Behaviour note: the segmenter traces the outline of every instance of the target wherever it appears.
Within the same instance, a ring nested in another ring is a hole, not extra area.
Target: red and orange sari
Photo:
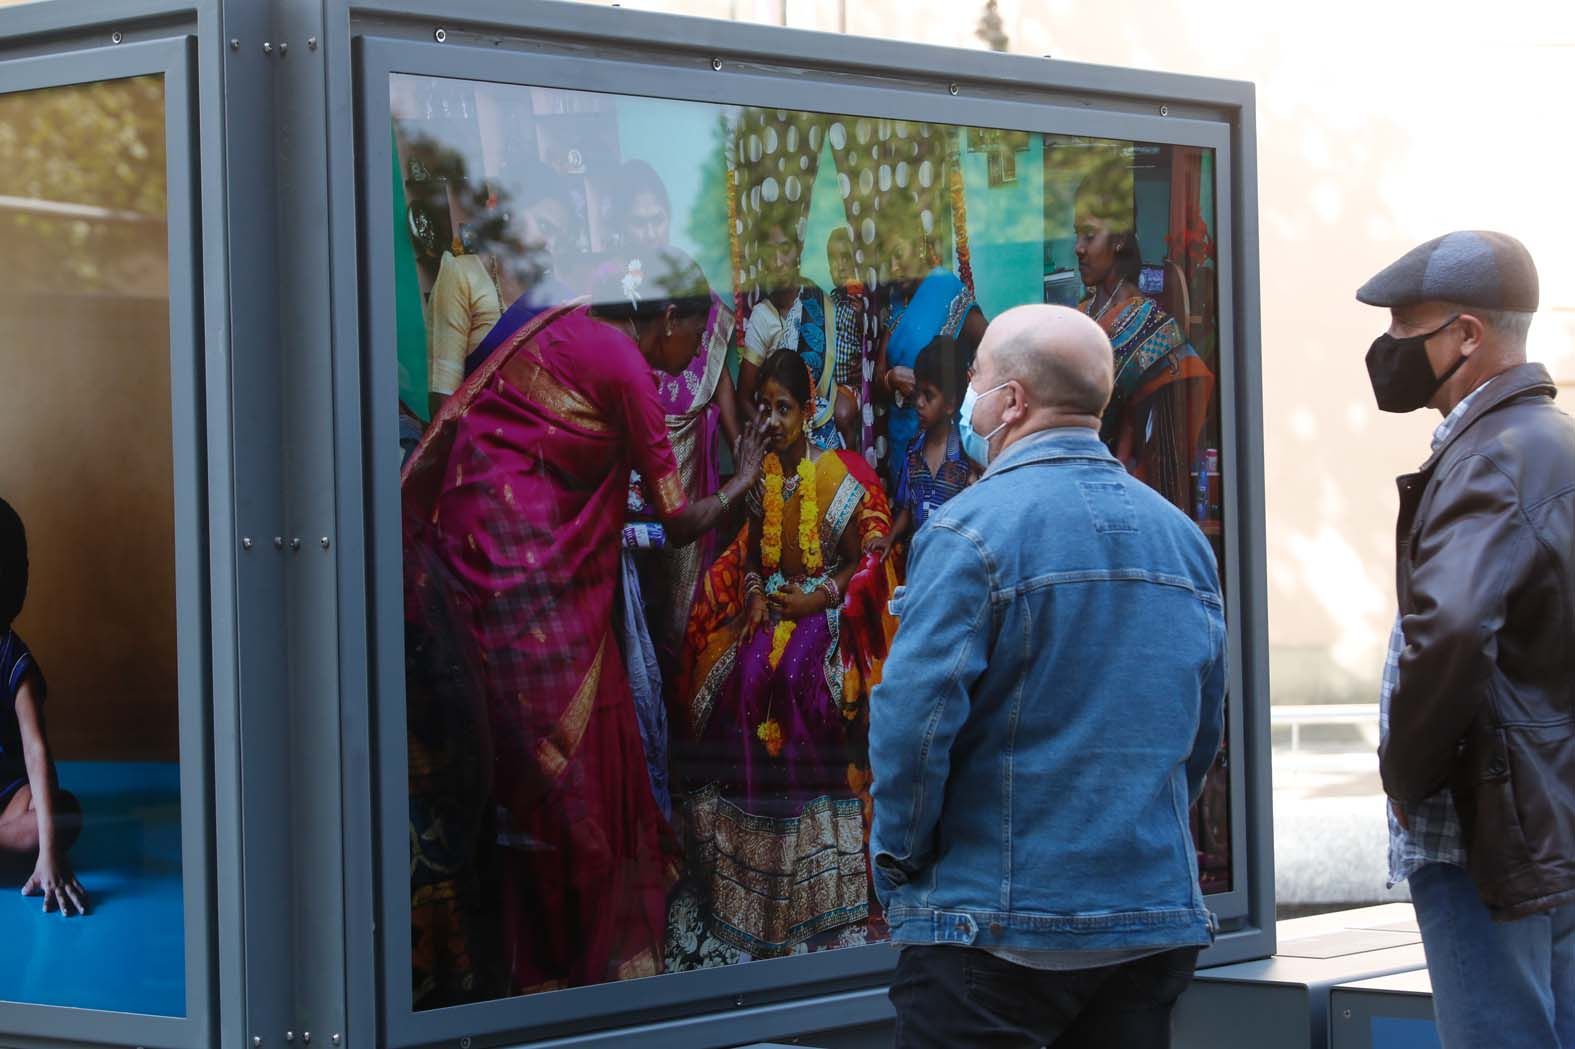
[[[484,808],[494,805],[503,902],[501,951],[510,994],[653,975],[659,972],[672,867],[666,822],[652,797],[630,689],[614,630],[620,544],[631,467],[647,478],[647,497],[665,518],[684,508],[685,497],[649,366],[632,342],[576,306],[541,313],[507,339],[446,403],[402,472],[408,644],[428,647],[450,666],[414,671],[410,696],[476,706],[471,723],[489,737],[478,753],[491,756]],[[413,907],[419,967],[450,965],[457,929],[476,925],[477,915],[457,915],[442,870],[463,865],[463,849],[415,821],[446,785],[417,738],[423,712],[412,710]],[[427,845],[443,860],[422,866]]]
[[[675,779],[690,791],[683,804],[692,875],[701,886],[708,934],[754,959],[784,955],[824,935],[871,919],[867,850],[870,809],[867,733],[869,693],[878,682],[895,624],[886,602],[896,583],[895,564],[867,554],[853,576],[841,607],[799,620],[777,663],[772,658],[772,628],[744,636],[747,525],[707,573],[690,619],[672,721],[677,732]],[[853,528],[861,549],[890,532],[892,522],[884,491],[870,466],[856,452],[823,453],[815,474],[822,562],[835,575],[841,538]],[[826,578],[772,578],[765,590],[792,582],[812,591]],[[784,518],[793,521],[804,505],[801,491],[785,502]],[[783,543],[797,563],[798,528],[784,528]],[[758,730],[769,720],[779,731],[772,743],[763,743]]]

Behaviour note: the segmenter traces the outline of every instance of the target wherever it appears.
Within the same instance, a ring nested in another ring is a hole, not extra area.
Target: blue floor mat
[[[0,966],[0,1000],[179,1017],[185,1013],[184,916],[181,883],[179,772],[176,764],[141,763],[62,762],[57,766],[60,785],[80,798],[85,818],[83,831],[69,858],[90,899],[90,915],[71,919],[41,912],[41,899],[20,896],[21,881],[12,874],[0,875],[0,939],[5,945],[6,964]]]

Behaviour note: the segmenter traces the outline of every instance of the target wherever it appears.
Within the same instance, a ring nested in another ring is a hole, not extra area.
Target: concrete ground
[[[1409,900],[1405,884],[1386,890],[1387,844],[1386,801],[1380,786],[1375,749],[1364,740],[1304,740],[1294,753],[1285,739],[1277,738],[1273,754],[1276,891],[1277,904],[1282,917]]]

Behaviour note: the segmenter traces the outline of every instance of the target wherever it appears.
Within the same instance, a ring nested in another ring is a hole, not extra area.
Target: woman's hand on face
[[[767,442],[765,435],[766,424],[761,419],[754,419],[745,425],[740,435],[735,455],[735,475],[749,487],[753,487],[761,478]]]
[[[889,370],[887,376],[888,385],[896,392],[907,398],[913,397],[916,386],[915,374],[912,369],[904,366],[896,366]]]
[[[769,607],[765,596],[757,593],[750,596],[747,601],[743,634],[746,639],[753,637],[759,631],[767,626],[769,621]]]
[[[805,592],[795,584],[791,584],[767,598],[772,608],[781,618],[797,621],[826,610],[825,598],[817,592]]]

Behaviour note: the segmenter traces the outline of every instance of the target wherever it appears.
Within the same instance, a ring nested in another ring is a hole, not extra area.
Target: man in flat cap
[[[1544,367],[1526,361],[1526,334],[1539,301],[1536,268],[1521,242],[1500,233],[1463,231],[1421,245],[1375,276],[1356,293],[1360,302],[1390,308],[1391,323],[1366,356],[1379,408],[1402,413],[1429,406],[1444,416],[1422,468],[1398,479],[1397,578],[1399,613],[1391,639],[1382,692],[1381,773],[1390,802],[1390,884],[1408,879],[1429,964],[1439,1031],[1445,1049],[1575,1049],[1575,423],[1552,403],[1556,389]]]

